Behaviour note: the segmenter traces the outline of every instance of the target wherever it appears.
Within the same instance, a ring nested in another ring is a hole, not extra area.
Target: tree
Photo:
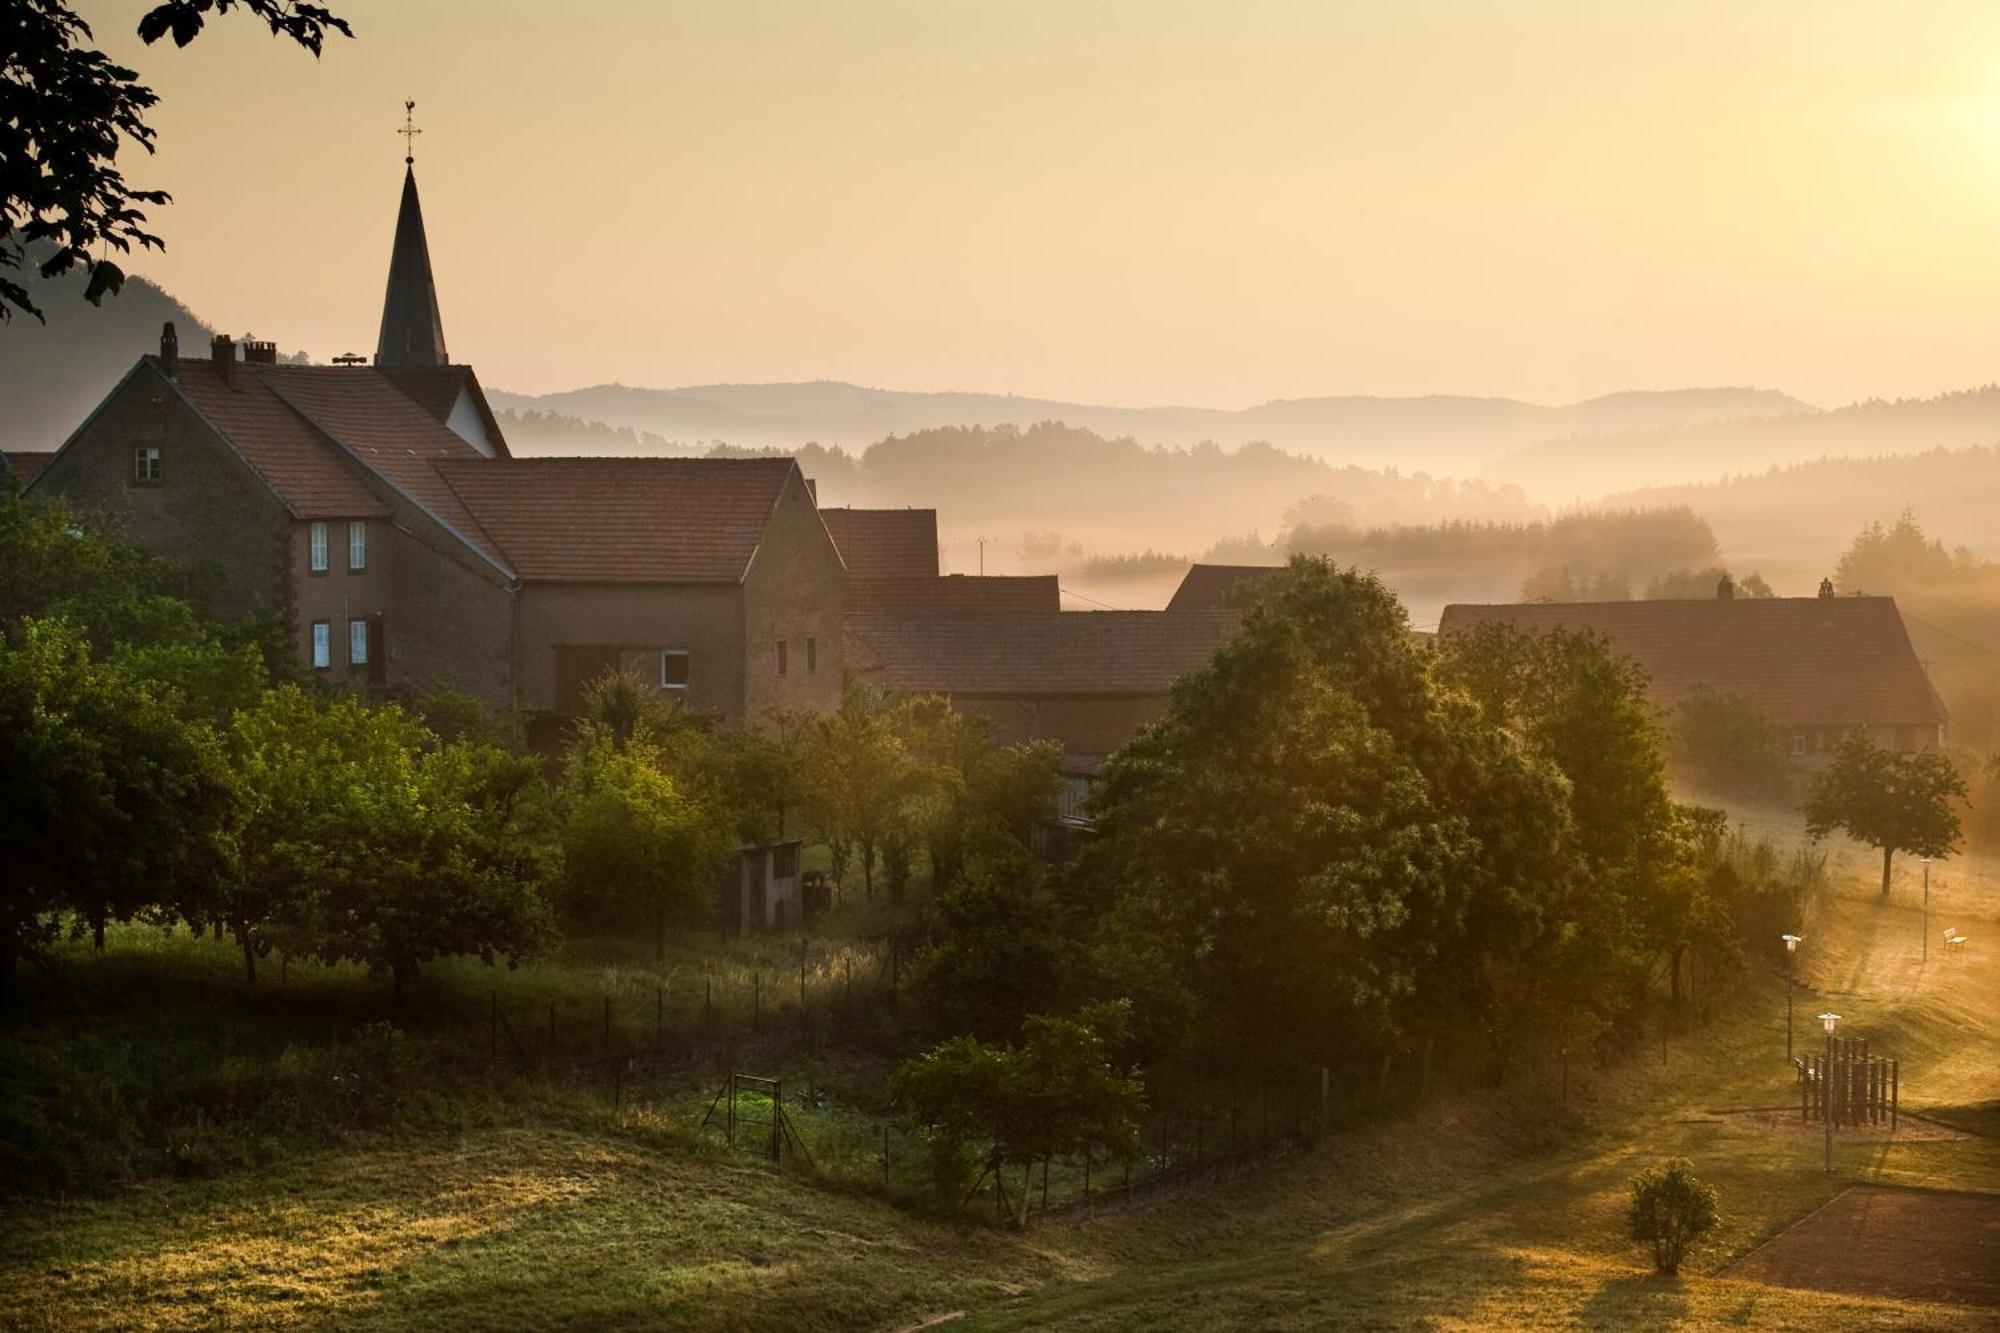
[[[1813,779],[1804,808],[1809,834],[1817,840],[1838,829],[1868,845],[1883,850],[1882,897],[1889,895],[1893,856],[1898,850],[1933,858],[1949,857],[1957,848],[1962,827],[1952,801],[1967,798],[1966,785],[1947,755],[1933,749],[1903,755],[1874,745],[1863,728],[1856,728],[1841,739],[1830,766]]]
[[[985,1041],[1012,1041],[1030,1013],[1055,1011],[1080,998],[1086,960],[1074,913],[1052,886],[1046,868],[1024,854],[982,859],[936,897],[938,941],[915,959],[909,974],[910,1008],[925,1029],[937,1036],[970,1035]]]
[[[24,267],[30,246],[48,251],[35,265],[44,278],[84,265],[90,273],[85,295],[94,305],[123,286],[123,271],[102,252],[165,247],[147,228],[146,208],[171,201],[164,191],[133,189],[117,166],[118,152],[128,143],[153,153],[156,134],[144,119],[158,97],[129,70],[89,47],[93,31],[65,0],[14,0],[0,30],[0,182],[0,274]],[[266,21],[271,30],[318,55],[329,30],[352,37],[348,24],[322,5],[296,0],[164,0],[142,15],[137,32],[148,45],[169,34],[183,48],[199,34],[210,15],[239,8]],[[0,275],[0,323],[20,311],[42,318],[23,284]]]
[[[1644,1169],[1630,1183],[1631,1199],[1627,1215],[1628,1233],[1635,1242],[1651,1245],[1657,1273],[1674,1277],[1691,1246],[1720,1223],[1716,1190],[1693,1176],[1691,1161],[1678,1159]]]
[[[906,835],[912,816],[911,808],[926,778],[891,725],[890,707],[878,693],[862,685],[849,685],[838,711],[820,718],[801,743],[802,794],[815,823],[829,843],[838,877],[850,851],[860,857],[866,895],[872,899],[877,858],[885,842]]]
[[[1789,792],[1792,769],[1786,737],[1762,708],[1740,695],[1697,684],[1676,706],[1669,747],[1675,766],[1693,787],[1726,799],[1769,801],[1780,800]]]
[[[656,960],[664,961],[668,924],[696,916],[710,904],[729,846],[723,815],[690,793],[666,772],[659,747],[636,742],[619,749],[608,732],[588,732],[573,752],[564,780],[563,854],[571,908],[643,915],[653,927]]]
[[[1515,951],[1575,869],[1562,777],[1487,722],[1464,697],[1439,689],[1394,597],[1375,578],[1300,557],[1261,594],[1236,638],[1175,685],[1166,717],[1112,756],[1096,803],[1099,831],[1077,880],[1109,890],[1094,952],[1112,993],[1134,998],[1148,1056],[1183,1051],[1212,1068],[1273,1070],[1334,1061],[1391,1037],[1402,1022],[1475,1008],[1480,958]]]
[[[105,924],[184,893],[199,892],[226,871],[227,845],[222,832],[232,789],[213,727],[204,719],[191,716],[171,690],[94,656],[81,630],[60,621],[25,619],[0,634],[0,791],[0,858],[8,869],[0,878],[0,994],[12,989],[19,958],[46,943],[67,911],[101,935]]]
[[[1143,1085],[1136,1076],[1113,1067],[1109,1051],[1122,1038],[1126,1007],[1109,1004],[1066,1016],[1035,1015],[1026,1021],[1020,1046],[990,1046],[970,1036],[957,1036],[900,1065],[891,1078],[892,1096],[924,1126],[931,1139],[935,1173],[942,1187],[955,1191],[962,1176],[954,1168],[969,1148],[984,1144],[983,1160],[1005,1199],[1005,1169],[1018,1166],[1024,1173],[1014,1204],[1017,1226],[1026,1223],[1028,1169],[1045,1158],[1081,1153],[1128,1157],[1138,1149],[1138,1119],[1144,1107]]]

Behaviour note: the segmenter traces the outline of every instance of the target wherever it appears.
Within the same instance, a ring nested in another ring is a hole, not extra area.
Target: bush
[[[1716,1191],[1693,1175],[1690,1161],[1677,1159],[1642,1170],[1630,1183],[1632,1199],[1628,1213],[1629,1234],[1634,1241],[1652,1246],[1656,1270],[1665,1276],[1677,1276],[1681,1262],[1698,1238],[1718,1225],[1719,1216]]]

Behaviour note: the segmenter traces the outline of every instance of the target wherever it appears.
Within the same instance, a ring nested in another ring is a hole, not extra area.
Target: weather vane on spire
[[[396,132],[406,137],[406,165],[413,165],[413,149],[414,137],[424,131],[413,125],[414,100],[405,100],[406,122],[404,127]]]

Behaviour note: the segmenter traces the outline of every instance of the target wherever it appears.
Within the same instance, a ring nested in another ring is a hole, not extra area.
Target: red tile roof
[[[1862,723],[1930,726],[1945,721],[1946,713],[1912,647],[1894,600],[1888,597],[1752,599],[1753,598],[1446,606],[1440,619],[1440,637],[1481,624],[1506,623],[1534,633],[1561,628],[1594,630],[1650,674],[1652,697],[1662,709],[1672,709],[1697,683],[1749,698],[1785,726],[1844,726]]]
[[[950,575],[929,577],[869,579],[849,577],[843,589],[844,608],[850,613],[939,614],[1053,613],[1061,610],[1059,586],[1055,575],[1021,576]]]
[[[252,467],[299,519],[384,516],[389,512],[383,500],[366,484],[358,467],[293,408],[266,388],[265,377],[280,367],[245,362],[234,366],[234,386],[227,384],[211,360],[183,357],[174,383],[183,397]]]
[[[10,451],[5,454],[5,462],[12,470],[23,488],[30,484],[54,455],[53,451]]]
[[[1256,584],[1268,577],[1283,572],[1283,566],[1270,567],[1208,564],[1193,564],[1168,603],[1168,610],[1203,610],[1242,609],[1244,600],[1255,595]]]
[[[490,438],[497,442],[502,452],[506,451],[504,436],[470,365],[451,364],[439,366],[376,366],[376,371],[395,385],[440,423],[447,423],[462,394],[469,394]]]
[[[849,578],[932,578],[939,575],[936,511],[931,509],[879,509],[823,508],[819,512],[844,560]]]
[[[1104,611],[1035,614],[920,616],[853,614],[843,618],[849,637],[860,644],[862,669],[884,687],[898,691],[1015,697],[1156,695],[1165,693],[1175,678],[1204,662],[1235,632],[1240,617],[1228,612]]]
[[[491,461],[419,406],[375,368],[258,366],[237,368],[240,381],[246,369],[254,369],[266,387],[372,472],[386,481],[488,560],[505,569],[505,559],[451,487],[446,484],[431,464],[453,460]]]
[[[787,481],[798,470],[792,458],[729,459],[551,457],[501,460],[472,459],[438,462],[436,470],[524,580],[542,582],[736,582],[745,575]]]

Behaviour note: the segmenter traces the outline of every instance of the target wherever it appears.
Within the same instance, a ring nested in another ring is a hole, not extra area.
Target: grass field
[[[490,1091],[455,1113],[290,1140],[210,1178],[168,1179],[10,1210],[0,1238],[0,1323],[22,1328],[274,1326],[384,1328],[548,1327],[889,1328],[963,1310],[964,1329],[1319,1327],[1995,1327],[2000,1312],[1764,1286],[1713,1275],[1857,1181],[2000,1191],[2000,984],[1992,945],[2000,927],[2000,876],[1990,864],[1953,863],[1933,877],[1933,918],[1973,937],[1966,950],[1921,960],[1922,919],[1907,875],[1886,907],[1875,896],[1876,862],[1864,849],[1833,856],[1833,889],[1808,923],[1797,1008],[1802,1049],[1818,1038],[1811,1016],[1825,1006],[1903,1060],[1903,1106],[1971,1132],[1970,1137],[1842,1142],[1832,1178],[1820,1173],[1820,1138],[1717,1112],[1789,1103],[1782,977],[1756,975],[1730,996],[1729,1016],[1697,1034],[1634,1053],[1607,1072],[1576,1069],[1570,1120],[1557,1116],[1552,1074],[1533,1070],[1499,1092],[1437,1098],[1415,1115],[1324,1139],[1316,1149],[1146,1209],[1013,1233],[923,1218],[858,1188],[825,1188],[724,1152],[695,1132],[684,1102],[612,1106],[597,1093],[523,1085]],[[1720,1190],[1725,1223],[1677,1282],[1658,1281],[1619,1232],[1626,1179],[1649,1160],[1684,1154]],[[228,1018],[229,992],[193,959],[137,959],[74,957],[73,984],[84,994],[121,968],[184,968],[191,1011],[213,1005],[221,1041],[247,1041],[264,1029]],[[643,958],[517,974],[524,1008],[551,990],[581,1013],[609,967],[629,969],[634,996],[657,984]],[[298,982],[304,1010],[356,1002],[354,978]],[[467,1020],[488,1000],[483,976],[458,979]],[[79,1019],[64,1039],[109,1039]]]

